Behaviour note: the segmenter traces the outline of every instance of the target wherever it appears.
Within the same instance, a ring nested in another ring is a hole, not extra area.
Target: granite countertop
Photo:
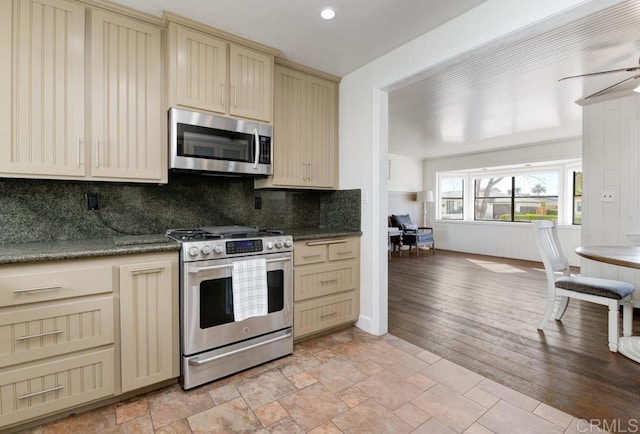
[[[93,257],[169,251],[180,251],[180,243],[169,239],[162,234],[148,234],[143,235],[119,236],[108,238],[81,240],[72,240],[0,244],[0,264],[6,264]],[[361,236],[361,231],[317,228],[290,228],[282,230],[287,234],[292,235],[294,240],[307,240],[353,236]]]
[[[361,236],[363,232],[359,231],[337,229],[315,228],[287,228],[289,229],[283,229],[283,233],[292,235],[294,241],[305,240],[310,240],[328,238],[333,238],[351,236]]]
[[[177,251],[181,248],[178,242],[168,239],[162,234],[151,234],[147,235],[121,236],[109,238],[82,240],[70,240],[58,241],[0,244],[0,264],[31,262],[92,257],[171,251]]]

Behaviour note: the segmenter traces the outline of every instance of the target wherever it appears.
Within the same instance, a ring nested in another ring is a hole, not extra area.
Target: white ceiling
[[[638,65],[640,51],[640,0],[630,0],[591,16],[570,22],[557,17],[448,61],[394,86],[389,93],[389,149],[391,153],[431,158],[579,136],[582,129],[582,108],[574,102],[633,74],[624,72],[589,78],[557,82],[560,77]],[[232,33],[280,49],[282,57],[339,76],[343,76],[487,0],[182,0],[116,0],[116,2],[158,16],[166,10]],[[333,21],[325,22],[317,16],[322,6],[332,6],[338,13]],[[633,88],[640,83],[630,79],[625,88]],[[616,92],[626,86],[611,89]]]
[[[558,81],[561,77],[640,65],[640,0],[625,2],[585,17],[554,27],[548,23],[539,23],[535,29],[526,29],[433,68],[398,85],[389,95],[389,148],[392,153],[430,158],[461,154],[580,136],[582,132],[582,108],[576,102],[617,82],[636,75],[640,72],[621,72],[592,77]],[[609,93],[632,89],[640,84],[640,80],[632,79],[622,85],[614,87]],[[554,17],[555,22],[566,21],[561,17]]]
[[[283,58],[341,77],[465,12],[487,0],[457,0],[445,2],[439,0],[205,0],[115,0],[115,2],[160,17],[163,10],[180,15],[245,38],[256,41],[280,50]],[[319,13],[323,7],[332,7],[338,13],[332,21],[326,21],[320,18]]]

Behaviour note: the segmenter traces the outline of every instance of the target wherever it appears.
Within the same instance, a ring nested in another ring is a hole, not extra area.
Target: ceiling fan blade
[[[561,81],[568,79],[583,77],[595,76],[619,72],[632,72],[640,70],[640,66],[635,66],[637,67],[632,67],[612,70],[597,72],[584,74],[565,77],[564,77],[558,80]]]
[[[630,80],[640,78],[640,75],[636,75],[631,77],[630,77],[620,81],[597,92],[590,95],[584,98],[585,100],[594,97],[607,91],[621,84]]]
[[[578,75],[570,76],[559,79],[561,81],[568,79],[593,76],[602,75],[611,73],[622,72],[632,72],[640,70],[640,66],[631,67],[611,70],[597,72]],[[640,64],[640,57],[639,59],[639,66]],[[636,78],[635,76],[631,78]]]

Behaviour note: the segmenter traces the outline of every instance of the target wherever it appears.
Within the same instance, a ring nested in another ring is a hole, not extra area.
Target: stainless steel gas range
[[[291,236],[247,226],[220,226],[192,229],[176,229],[167,231],[166,236],[181,242],[180,275],[181,368],[180,383],[185,390],[292,353],[293,349],[293,266],[292,262],[293,241]],[[258,267],[250,271],[253,277],[265,275],[260,288],[249,288],[262,296],[258,301],[250,299],[247,306],[238,306],[239,290],[246,275],[246,266]],[[241,307],[262,309],[262,313],[236,320]]]

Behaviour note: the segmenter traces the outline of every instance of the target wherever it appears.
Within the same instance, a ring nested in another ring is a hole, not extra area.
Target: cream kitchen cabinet
[[[0,430],[7,426],[108,397],[113,396],[116,390],[115,369],[114,296],[114,268],[104,262],[83,260],[34,264],[4,265],[0,267]]]
[[[85,7],[83,3],[66,0],[7,0],[0,22],[0,53],[5,60],[0,68],[0,135],[3,145],[0,149],[0,176],[35,178],[156,182],[167,182],[166,158],[167,148],[162,126],[164,121],[162,108],[161,43],[160,27],[99,8]]]
[[[169,21],[168,30],[168,86],[169,106],[208,111],[236,117],[249,118],[267,122],[272,120],[273,69],[274,59],[273,51],[248,41],[246,45],[235,42],[236,38],[232,36],[170,14],[170,19],[188,23],[189,26]]]
[[[75,2],[63,0],[4,0],[0,22],[0,56],[3,60],[0,68],[0,173],[4,176],[83,178],[85,174],[85,7]]]
[[[342,238],[302,241],[295,241],[294,249],[294,338],[297,339],[313,335],[355,322],[359,314],[359,269],[360,245],[358,236]]]
[[[274,173],[270,178],[256,180],[255,187],[280,187],[326,189],[336,189],[338,185],[338,145],[337,138],[338,116],[338,79],[324,74],[312,73],[307,69],[280,64],[281,60],[275,67],[274,100]]]
[[[178,252],[161,252],[107,257],[42,262],[30,264],[9,264],[0,266],[0,430],[40,418],[116,397],[124,393],[172,379],[179,375],[178,312]]]
[[[178,376],[177,349],[175,345],[178,338],[175,335],[177,320],[173,321],[173,316],[176,312],[178,296],[177,289],[177,262],[172,258],[175,254],[171,257],[160,260],[152,260],[120,266],[120,316],[122,392],[133,390]]]
[[[162,109],[161,34],[159,27],[95,8],[91,13],[91,68],[89,77],[91,81],[91,126],[89,143],[92,155],[91,174],[92,179],[162,182],[167,180],[166,139],[165,129],[162,128],[164,117]]]

